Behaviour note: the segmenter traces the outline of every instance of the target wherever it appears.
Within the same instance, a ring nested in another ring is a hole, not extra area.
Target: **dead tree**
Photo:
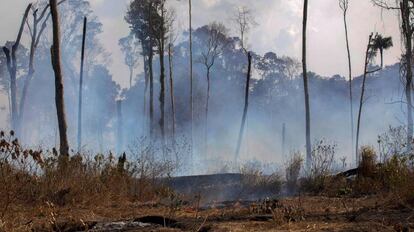
[[[247,55],[248,57],[248,68],[246,81],[245,96],[244,110],[243,112],[242,121],[239,134],[237,145],[235,160],[235,164],[237,164],[239,157],[242,140],[242,139],[244,132],[247,115],[248,110],[249,98],[250,81],[251,77],[251,63],[252,57],[250,52],[249,51]]]
[[[52,19],[53,29],[53,44],[51,48],[51,56],[52,64],[55,75],[55,101],[57,113],[58,126],[59,130],[60,146],[60,155],[65,157],[69,155],[69,147],[67,135],[67,126],[65,114],[64,91],[63,78],[61,64],[60,38],[59,15],[57,7],[57,0],[50,0],[50,6]]]
[[[246,83],[245,100],[245,104],[242,119],[241,127],[239,133],[238,139],[235,156],[235,164],[236,166],[239,158],[242,141],[243,135],[245,128],[246,121],[248,108],[248,100],[251,70],[251,53],[247,51],[247,38],[246,34],[250,31],[251,27],[257,24],[254,19],[250,10],[246,7],[239,7],[235,16],[233,20],[237,28],[240,38],[240,45],[243,52],[247,55],[248,65],[247,79]]]
[[[349,5],[349,0],[339,0],[339,5],[341,9],[343,12],[343,17],[345,33],[346,44],[348,61],[348,71],[349,91],[350,112],[351,133],[351,147],[353,146],[354,142],[354,124],[353,109],[353,105],[352,84],[352,72],[351,55],[350,50],[348,33],[347,18],[347,13]]]
[[[173,44],[171,43],[169,43],[168,48],[168,54],[169,72],[170,92],[170,96],[172,115],[171,114],[172,122],[172,133],[173,143],[175,140],[175,133],[176,125],[175,106],[174,90],[173,71]]]
[[[117,109],[117,131],[116,136],[117,136],[116,140],[117,142],[117,146],[116,151],[117,149],[117,154],[121,154],[123,149],[123,125],[122,106],[122,100],[118,100],[116,101]]]
[[[26,9],[23,16],[17,37],[13,45],[12,44],[11,52],[7,47],[3,47],[3,51],[5,54],[7,62],[7,69],[9,73],[10,77],[11,113],[11,128],[18,133],[19,129],[18,125],[19,115],[17,101],[17,63],[17,58],[16,54],[19,48],[22,35],[25,24],[30,10],[33,4],[29,4]]]
[[[19,103],[19,110],[18,116],[19,114],[18,122],[19,132],[21,133],[23,129],[25,106],[28,91],[30,87],[35,71],[34,64],[35,54],[42,35],[46,28],[49,19],[51,15],[50,11],[48,12],[50,4],[48,4],[41,10],[39,15],[39,9],[33,9],[33,5],[32,7],[33,14],[32,25],[31,27],[28,21],[27,22],[30,34],[30,49],[29,60],[28,73],[25,78],[23,87]],[[67,0],[61,0],[56,4],[59,5]],[[41,25],[39,29],[40,23]]]
[[[84,20],[83,31],[82,44],[81,57],[80,76],[79,85],[78,114],[78,133],[77,137],[78,147],[78,152],[80,152],[82,144],[82,105],[83,85],[83,80],[84,66],[85,46],[86,37],[87,23],[87,19],[85,16]]]
[[[356,150],[355,148],[356,156],[356,164],[358,165],[360,159],[358,149],[359,151],[359,140],[361,120],[362,113],[362,109],[364,102],[364,95],[365,91],[366,79],[367,75],[380,71],[383,65],[382,63],[380,67],[373,70],[368,70],[369,65],[371,61],[376,55],[377,51],[387,49],[392,45],[384,43],[384,40],[391,40],[390,36],[385,38],[377,34],[374,39],[371,32],[368,42],[365,57],[364,73],[362,82],[360,99],[359,104],[359,108],[357,121],[356,140]],[[381,51],[381,56],[384,55]],[[383,58],[381,57],[381,61]]]
[[[286,137],[286,125],[287,124],[283,123],[282,128],[282,156],[284,159],[286,154],[285,153]]]
[[[215,63],[217,58],[219,57],[223,50],[226,45],[226,41],[227,30],[223,24],[214,22],[207,27],[207,34],[208,32],[207,38],[205,42],[205,47],[201,53],[200,61],[204,66],[206,70],[207,89],[206,94],[205,119],[205,153],[208,154],[208,147],[207,143],[208,137],[208,120],[209,104],[211,85],[211,81],[210,74],[211,76],[211,71]]]
[[[305,99],[306,129],[306,162],[307,170],[309,171],[311,167],[312,162],[311,147],[311,140],[310,117],[310,110],[309,93],[308,84],[307,69],[306,48],[307,50],[306,41],[307,26],[308,4],[308,0],[304,0],[303,16],[302,47],[302,60],[303,72],[304,94]]]

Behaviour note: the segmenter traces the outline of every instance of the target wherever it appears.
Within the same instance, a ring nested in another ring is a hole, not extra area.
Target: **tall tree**
[[[18,123],[19,115],[17,101],[17,82],[16,84],[17,76],[17,58],[16,53],[19,48],[22,35],[25,24],[30,10],[33,4],[29,4],[26,8],[20,26],[17,37],[10,51],[7,47],[3,47],[3,51],[5,54],[7,61],[7,69],[9,73],[10,77],[10,92],[11,98],[10,96],[11,102],[11,120],[12,124],[11,128],[16,131],[18,131]]]
[[[407,112],[407,136],[406,141],[409,152],[412,150],[413,136],[413,128],[414,126],[413,121],[412,88],[412,84],[413,74],[412,70],[413,60],[413,47],[414,20],[412,16],[414,13],[414,0],[398,0],[394,2],[397,4],[390,3],[386,0],[372,0],[374,4],[384,9],[391,10],[398,10],[400,17],[399,23],[401,23],[400,29],[402,34],[405,51],[404,52],[400,63],[401,67],[401,71],[400,75],[404,76],[405,82],[405,93]]]
[[[28,19],[27,21],[27,25],[29,29],[30,35],[30,50],[27,76],[25,78],[23,87],[19,103],[19,117],[18,121],[19,133],[22,133],[24,120],[25,107],[28,91],[30,87],[35,71],[34,63],[35,57],[36,52],[39,45],[40,39],[46,29],[47,23],[51,15],[49,8],[49,4],[46,4],[42,10],[34,5],[31,6],[32,12],[32,23],[31,27]],[[60,5],[67,0],[60,0],[57,4]]]
[[[211,76],[211,71],[217,59],[223,51],[226,44],[227,31],[228,31],[226,27],[221,23],[214,22],[205,27],[201,28],[201,30],[204,30],[207,35],[205,35],[204,47],[201,53],[200,61],[204,66],[206,70],[207,89],[206,94],[205,117],[205,144],[206,154],[208,154],[208,120],[209,104],[211,85],[211,81],[210,74]]]
[[[121,50],[124,54],[124,63],[128,66],[129,70],[129,82],[130,88],[132,87],[132,83],[133,79],[134,71],[137,67],[139,63],[138,48],[138,44],[133,34],[129,34],[128,36],[120,39],[118,44],[121,48]]]
[[[82,112],[83,82],[84,67],[85,49],[86,36],[87,24],[87,17],[84,17],[83,31],[83,35],[81,53],[80,77],[79,82],[79,93],[78,98],[79,96],[78,103],[78,133],[77,137],[78,147],[78,152],[80,152],[82,144]]]
[[[192,164],[190,165],[193,165],[194,147],[194,116],[193,107],[194,109],[193,103],[194,105],[193,98],[193,51],[192,30],[192,0],[188,0],[189,14],[188,13],[189,21],[189,41],[190,61],[189,59],[190,67],[190,75],[189,73],[190,81],[190,127],[191,151],[191,160]]]
[[[142,47],[142,55],[144,56],[146,73],[146,78],[145,91],[144,95],[145,97],[149,87],[149,92],[150,97],[149,102],[149,116],[150,120],[149,125],[149,133],[151,138],[154,131],[154,101],[153,58],[156,43],[153,31],[154,26],[156,22],[160,20],[157,17],[157,11],[155,10],[156,2],[151,0],[135,0],[130,3],[125,19],[128,24],[130,24],[131,31],[139,41]]]
[[[311,167],[312,160],[311,141],[310,116],[310,112],[309,91],[308,87],[307,66],[307,61],[306,57],[307,51],[306,53],[307,48],[306,43],[307,23],[308,9],[308,0],[304,0],[303,16],[302,45],[302,60],[303,72],[304,94],[305,99],[306,129],[306,162],[307,170],[309,171]]]
[[[362,109],[364,102],[364,95],[365,91],[366,79],[367,75],[374,73],[382,69],[382,63],[380,67],[373,70],[368,70],[370,64],[373,59],[376,55],[378,50],[381,51],[388,49],[392,46],[392,41],[391,37],[387,37],[383,38],[379,33],[374,38],[371,32],[368,42],[365,57],[364,73],[362,82],[360,99],[359,106],[358,116],[357,120],[356,141],[356,159],[357,165],[360,160],[359,153],[359,138],[361,121],[362,113]],[[381,52],[381,60],[383,60],[383,52]],[[391,41],[391,43],[388,42]]]
[[[55,102],[56,106],[58,123],[60,143],[60,156],[69,156],[69,147],[67,135],[67,126],[65,113],[64,92],[63,78],[61,66],[60,38],[59,17],[59,13],[57,7],[57,0],[50,0],[50,6],[52,19],[53,31],[53,44],[51,48],[51,56],[52,64],[55,75]]]
[[[238,139],[235,156],[235,164],[236,166],[240,155],[240,151],[242,143],[243,135],[247,118],[248,109],[249,91],[250,87],[251,63],[252,56],[247,50],[247,37],[246,35],[250,30],[252,26],[257,24],[255,21],[251,10],[244,6],[238,8],[234,19],[233,20],[237,28],[240,38],[240,45],[242,50],[247,57],[248,64],[248,68],[246,82],[245,100],[244,105],[244,110],[242,116],[242,120],[241,127],[239,132]]]
[[[348,30],[347,21],[347,14],[349,6],[349,0],[339,0],[339,5],[341,9],[343,12],[343,17],[345,33],[346,44],[348,61],[348,72],[349,92],[350,113],[351,134],[351,147],[353,146],[354,142],[354,126],[353,105],[352,84],[352,69],[351,56],[349,42]]]

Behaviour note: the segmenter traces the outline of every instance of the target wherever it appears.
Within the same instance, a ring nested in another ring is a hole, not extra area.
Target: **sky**
[[[230,28],[232,35],[237,34],[231,20],[238,6],[247,6],[253,11],[257,25],[250,31],[248,45],[251,50],[261,54],[271,51],[281,56],[285,55],[301,59],[301,44],[302,14],[303,0],[193,0],[193,26],[198,27],[214,21],[220,21]],[[314,0],[309,2],[308,29],[308,69],[324,76],[331,76],[335,74],[347,76],[347,60],[342,12],[339,7],[337,0]],[[371,0],[350,0],[350,7],[348,11],[348,22],[351,54],[354,76],[360,75],[363,71],[364,61],[364,54],[370,32],[377,32],[393,37],[395,46],[385,53],[385,65],[396,63],[401,55],[401,43],[399,31],[397,12],[385,11],[373,6]],[[112,61],[109,68],[114,80],[124,87],[128,86],[128,68],[123,62],[123,56],[118,45],[118,40],[129,33],[129,29],[124,17],[128,4],[131,0],[90,0],[92,9],[102,23],[104,31],[99,37],[106,50],[110,52]],[[0,8],[0,44],[5,44],[6,41],[15,39],[20,21],[25,8],[30,1],[26,0],[2,0],[3,5],[9,6]],[[178,32],[188,29],[188,0],[169,0],[169,7],[175,9],[177,16],[175,27]],[[4,106],[7,98],[0,94],[0,106]]]

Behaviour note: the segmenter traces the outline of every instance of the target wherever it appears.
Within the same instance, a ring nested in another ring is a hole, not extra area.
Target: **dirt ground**
[[[264,202],[229,202],[225,205],[218,203],[198,208],[190,205],[175,207],[152,203],[141,204],[124,202],[117,204],[103,206],[79,208],[67,207],[56,208],[52,205],[48,205],[40,209],[25,211],[12,218],[16,231],[220,231],[224,232],[261,231],[414,231],[414,210],[410,204],[399,202],[397,196],[371,196],[359,198],[296,197]]]

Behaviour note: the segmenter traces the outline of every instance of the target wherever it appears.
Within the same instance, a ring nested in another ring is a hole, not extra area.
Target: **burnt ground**
[[[235,195],[240,189],[240,175],[225,174],[221,175],[186,177],[178,178],[170,184],[181,194],[186,193],[187,201],[162,200],[155,202],[140,203],[124,201],[109,205],[82,208],[66,207],[43,210],[35,209],[22,212],[20,216],[15,218],[16,224],[21,226],[16,231],[93,231],[98,232],[111,231],[221,231],[225,232],[250,231],[414,231],[414,210],[412,205],[404,203],[395,195],[380,196],[376,195],[354,198],[345,197],[337,198],[331,198],[319,196],[281,197],[274,196],[266,200],[252,199],[263,194],[255,194],[249,190]],[[190,186],[198,186],[192,190]],[[237,200],[233,197],[242,197]]]

